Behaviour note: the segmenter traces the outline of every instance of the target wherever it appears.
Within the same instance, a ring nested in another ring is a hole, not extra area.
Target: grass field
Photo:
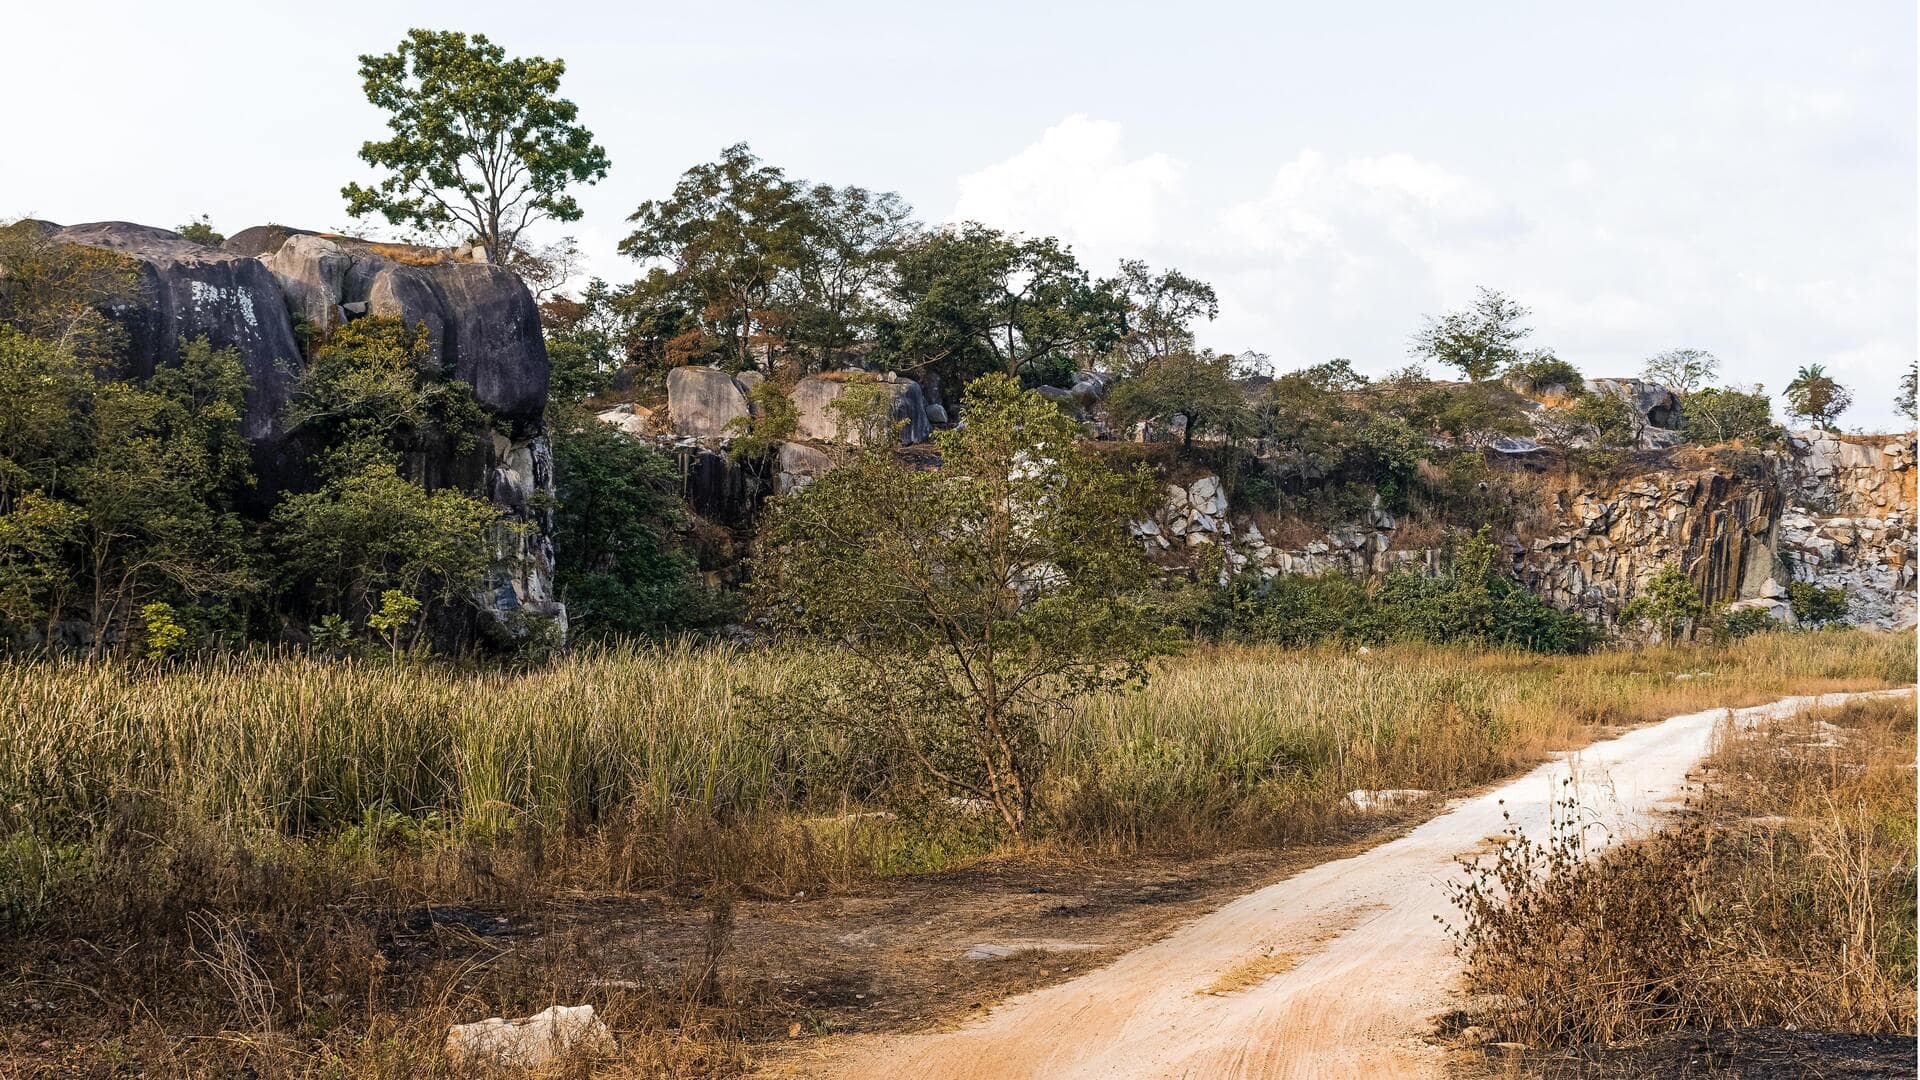
[[[768,707],[823,658],[803,653],[686,645],[584,652],[532,672],[254,658],[172,668],[57,662],[0,662],[0,851],[0,910],[18,969],[44,971],[153,1028],[174,1072],[220,1074],[219,1034],[237,1032],[262,1075],[430,1075],[451,989],[390,968],[369,975],[366,954],[390,952],[394,926],[423,905],[480,904],[535,912],[546,899],[660,891],[708,898],[720,919],[726,896],[813,896],[895,875],[1001,859],[1124,859],[1139,852],[1202,854],[1317,839],[1350,818],[1350,789],[1474,787],[1611,728],[1699,708],[1752,703],[1802,691],[1875,688],[1914,680],[1910,638],[1834,632],[1759,636],[1723,646],[1550,658],[1398,646],[1371,651],[1209,648],[1167,661],[1145,690],[1089,700],[1051,728],[1052,762],[1030,838],[1016,845],[838,730],[783,720],[793,706]],[[705,1055],[711,989],[698,979],[609,1001],[625,1045]],[[531,999],[571,961],[554,956],[552,967],[461,982],[463,1010]],[[277,1066],[248,1041],[263,1031],[304,1044]],[[0,1029],[0,1077],[16,1046]]]

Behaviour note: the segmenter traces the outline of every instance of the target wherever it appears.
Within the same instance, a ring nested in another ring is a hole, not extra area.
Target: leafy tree
[[[225,236],[214,228],[209,215],[203,214],[187,223],[176,227],[175,232],[185,239],[207,247],[218,247],[224,242]]]
[[[700,583],[694,562],[675,547],[672,532],[684,524],[685,512],[678,494],[680,478],[672,458],[587,417],[576,415],[553,424],[555,475],[558,500],[554,518],[555,573],[557,594],[567,603],[572,634],[584,640],[631,634],[658,635],[721,621],[732,613],[724,598]]]
[[[1823,365],[1817,363],[1801,367],[1786,388],[1785,396],[1791,413],[1828,431],[1837,431],[1836,418],[1850,407],[1852,399],[1851,392],[1827,374]]]
[[[683,288],[698,301],[698,321],[713,350],[735,371],[761,367],[756,358],[771,350],[774,294],[780,279],[803,260],[814,224],[806,190],[777,167],[761,162],[744,142],[724,149],[718,161],[695,166],[684,173],[669,198],[644,202],[627,220],[637,226],[619,245],[620,252],[636,259],[665,261],[666,266],[650,284],[653,292],[666,294],[671,286]]]
[[[1622,625],[1636,625],[1651,633],[1655,640],[1678,641],[1686,637],[1693,622],[1702,612],[1702,599],[1696,586],[1679,567],[1670,565],[1657,572],[1642,590],[1621,609],[1619,617]]]
[[[375,613],[377,597],[390,589],[425,602],[444,604],[470,600],[482,583],[493,557],[495,530],[508,527],[497,506],[450,488],[430,492],[400,475],[392,452],[371,441],[344,446],[331,458],[329,478],[317,491],[289,496],[273,510],[271,519],[283,582],[294,594],[309,597],[316,608],[344,614],[356,620]],[[422,621],[411,644],[417,644],[426,624]]]
[[[1088,693],[1145,680],[1148,661],[1171,646],[1139,598],[1155,574],[1126,528],[1157,496],[1157,485],[1144,467],[1129,476],[1110,471],[1083,446],[1072,420],[1004,374],[981,378],[966,391],[966,426],[936,436],[944,464],[940,470],[911,470],[883,450],[866,449],[796,494],[776,500],[762,530],[754,577],[759,606],[778,627],[834,642],[843,661],[822,676],[826,693],[808,706],[820,719],[868,733],[949,791],[988,800],[1011,833],[1024,833],[1048,756],[1046,738],[1050,719]]]
[[[382,591],[380,608],[366,620],[368,627],[381,637],[387,648],[390,656],[398,657],[402,650],[401,635],[414,625],[424,607],[420,601],[395,589]]]
[[[1541,416],[1541,425],[1555,441],[1568,445],[1583,443],[1589,448],[1603,453],[1632,447],[1638,440],[1640,423],[1635,411],[1620,397],[1607,393],[1582,393],[1572,404],[1549,411]]]
[[[750,408],[750,417],[733,420],[729,426],[737,433],[729,448],[729,455],[735,462],[752,462],[764,460],[778,450],[780,444],[793,438],[798,426],[798,412],[786,388],[775,380],[765,380],[750,388],[746,395]],[[833,406],[838,407],[843,403],[837,399]]]
[[[1125,332],[1118,345],[1124,372],[1132,374],[1152,360],[1179,352],[1195,352],[1194,324],[1200,320],[1211,321],[1218,316],[1219,304],[1214,288],[1173,268],[1156,273],[1142,260],[1125,260],[1120,263],[1119,287],[1125,302]]]
[[[1070,375],[1081,356],[1103,353],[1117,343],[1124,328],[1125,303],[1112,283],[1093,281],[1067,248],[1051,238],[1023,238],[973,223],[927,232],[902,247],[891,292],[897,310],[879,325],[880,351],[904,369],[936,373],[944,385],[961,386],[984,372],[997,371],[1043,383]]]
[[[549,358],[549,400],[569,407],[606,390],[617,372],[634,360],[634,350],[643,338],[631,302],[631,290],[613,288],[600,278],[593,278],[577,297],[557,296],[544,301],[540,307],[544,338]]]
[[[1712,352],[1689,348],[1676,348],[1658,354],[1648,359],[1643,369],[1643,376],[1646,380],[1666,387],[1686,398],[1718,376],[1719,359]],[[1688,401],[1687,406],[1690,410],[1692,402]]]
[[[387,175],[371,188],[350,182],[341,191],[354,218],[380,212],[390,223],[435,231],[458,229],[473,237],[495,262],[508,263],[525,228],[539,220],[576,221],[582,213],[568,188],[604,179],[610,166],[605,152],[578,121],[578,106],[557,96],[565,62],[538,57],[510,58],[484,35],[413,29],[391,54],[360,56],[360,72],[368,101],[388,114],[389,139],[363,143],[359,157]]]
[[[1793,581],[1788,584],[1789,603],[1795,617],[1801,625],[1813,627],[1844,621],[1849,613],[1850,605],[1847,589],[1843,586],[1821,586],[1807,581]]]
[[[1134,376],[1117,381],[1107,396],[1108,415],[1122,425],[1179,415],[1187,418],[1182,447],[1189,448],[1197,430],[1215,431],[1233,441],[1251,432],[1255,418],[1234,378],[1233,358],[1204,351],[1171,353],[1150,358]]]
[[[814,369],[828,369],[863,340],[870,339],[881,314],[880,302],[899,248],[918,231],[909,207],[897,194],[821,184],[810,187],[802,197],[807,211],[798,253],[776,287],[778,330],[786,346]]]
[[[1910,365],[1901,378],[1900,389],[1895,398],[1895,407],[1912,422],[1920,418],[1920,409],[1916,405],[1916,394],[1920,387],[1916,385],[1920,378],[1920,365]]]
[[[1710,445],[1741,441],[1765,446],[1778,441],[1783,433],[1772,420],[1770,400],[1761,387],[1756,386],[1749,390],[1726,387],[1704,387],[1688,395],[1683,403],[1687,431],[1694,441]]]
[[[185,643],[188,635],[188,630],[177,621],[175,609],[169,604],[162,602],[153,602],[142,606],[141,613],[144,629],[144,652],[150,658],[159,659],[168,657],[178,652]]]
[[[313,347],[288,407],[288,427],[318,435],[327,447],[371,438],[399,453],[421,449],[434,439],[445,439],[455,446],[469,448],[487,417],[465,384],[457,381],[432,357],[431,339],[424,324],[409,324],[396,317],[368,316],[345,323]]]
[[[1574,396],[1585,393],[1585,381],[1577,368],[1548,351],[1541,350],[1525,354],[1506,367],[1505,374],[1509,381],[1531,392],[1538,392],[1557,387]]]
[[[1532,332],[1521,323],[1531,314],[1530,310],[1498,291],[1482,286],[1475,300],[1468,308],[1428,319],[1426,325],[1412,338],[1411,353],[1458,369],[1472,381],[1484,380],[1522,358],[1517,344]]]

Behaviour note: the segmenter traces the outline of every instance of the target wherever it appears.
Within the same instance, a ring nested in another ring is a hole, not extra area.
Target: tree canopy
[[[524,229],[540,220],[575,221],[583,214],[568,188],[604,179],[611,163],[588,129],[578,123],[578,106],[558,95],[565,62],[537,57],[511,57],[484,35],[413,28],[392,53],[360,56],[360,73],[368,101],[386,112],[390,138],[365,142],[358,156],[386,174],[370,187],[350,182],[341,189],[353,217],[379,213],[389,222],[437,233],[460,229],[484,247],[493,262],[510,263]]]

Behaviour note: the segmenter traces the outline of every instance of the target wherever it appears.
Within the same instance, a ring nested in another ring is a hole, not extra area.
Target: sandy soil
[[[982,1017],[952,1030],[905,1036],[858,1036],[820,1041],[806,1056],[775,1065],[776,1075],[929,1080],[1044,1078],[1235,1078],[1425,1077],[1442,1075],[1446,1050],[1429,1039],[1435,1016],[1448,1008],[1456,965],[1441,921],[1452,916],[1444,886],[1462,875],[1457,859],[1486,850],[1510,820],[1535,837],[1548,833],[1553,803],[1576,793],[1590,820],[1589,841],[1595,846],[1651,828],[1662,810],[1683,795],[1726,709],[1675,717],[1564,756],[1483,795],[1462,801],[1402,837],[1352,857],[1319,865],[1239,899],[1151,944],[1077,978],[1009,999]],[[1829,694],[1732,711],[1738,723],[1862,695]]]

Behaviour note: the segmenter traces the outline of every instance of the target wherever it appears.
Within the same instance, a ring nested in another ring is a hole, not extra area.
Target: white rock
[[[567,1006],[556,1005],[532,1016],[510,1020],[495,1017],[475,1023],[450,1026],[446,1041],[446,1055],[457,1063],[498,1067],[541,1068],[571,1056],[607,1053],[614,1048],[614,1038],[591,1005]]]

